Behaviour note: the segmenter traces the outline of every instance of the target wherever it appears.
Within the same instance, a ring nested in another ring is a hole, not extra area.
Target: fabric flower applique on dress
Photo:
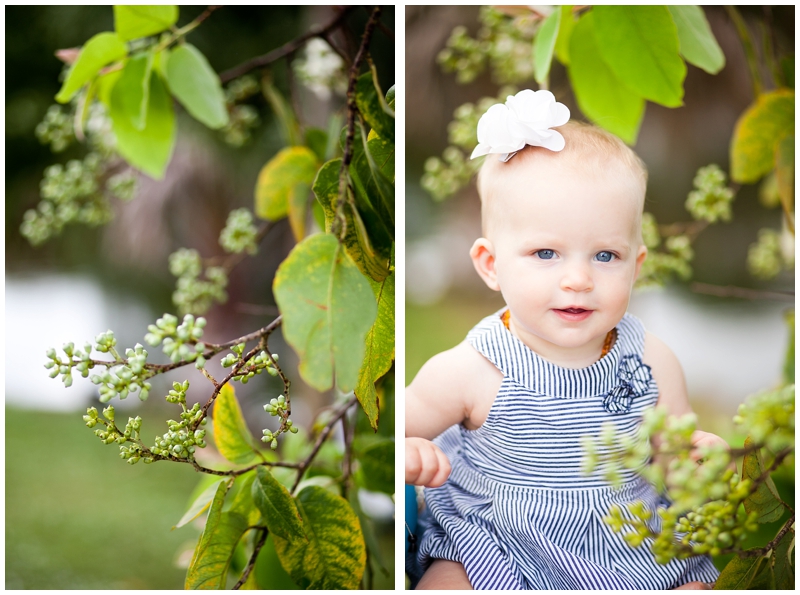
[[[492,153],[500,154],[499,160],[505,162],[526,145],[540,146],[556,152],[562,150],[565,144],[563,136],[551,128],[567,124],[571,113],[565,105],[557,102],[553,94],[546,90],[535,91],[528,89],[507,97],[505,104],[496,104],[490,107],[479,121],[477,128],[478,144],[471,155],[471,159]]]
[[[627,413],[631,408],[633,398],[645,396],[652,378],[650,366],[644,364],[638,355],[627,355],[621,359],[617,373],[620,383],[605,395],[603,402],[604,409],[610,413]]]

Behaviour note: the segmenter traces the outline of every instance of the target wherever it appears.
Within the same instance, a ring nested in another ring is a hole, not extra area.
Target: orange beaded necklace
[[[601,359],[607,355],[615,343],[617,335],[617,330],[615,327],[606,335],[602,349],[601,354],[599,359]],[[506,310],[501,316],[504,325],[510,332],[510,310]]]

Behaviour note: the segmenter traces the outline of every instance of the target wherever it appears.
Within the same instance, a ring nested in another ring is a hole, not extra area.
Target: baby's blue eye
[[[609,262],[615,258],[615,256],[612,252],[606,251],[600,251],[595,257],[597,261],[604,262]]]
[[[550,249],[544,249],[536,252],[536,255],[541,259],[545,260],[552,259],[554,256],[554,251]]]

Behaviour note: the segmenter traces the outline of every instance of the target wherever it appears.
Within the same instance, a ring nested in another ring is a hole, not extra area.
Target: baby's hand
[[[449,461],[444,453],[430,441],[425,439],[412,437],[405,439],[405,483],[430,487],[438,487],[445,483],[451,469]]]
[[[698,430],[693,433],[691,438],[692,448],[691,456],[694,461],[698,462],[698,464],[702,463],[701,457],[702,456],[698,449],[702,447],[721,445],[727,450],[730,450],[728,443],[720,437],[714,434]],[[734,472],[736,471],[735,462],[732,460],[729,466]]]

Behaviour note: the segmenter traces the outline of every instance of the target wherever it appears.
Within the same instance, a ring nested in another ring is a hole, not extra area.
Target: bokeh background
[[[406,385],[430,357],[459,343],[479,320],[504,306],[501,296],[486,287],[475,272],[467,252],[480,233],[480,206],[474,183],[439,204],[420,186],[426,160],[447,148],[447,127],[457,106],[497,95],[499,88],[487,72],[468,85],[458,84],[454,73],[443,73],[436,60],[455,26],[464,26],[474,38],[480,26],[477,6],[409,6],[405,9],[407,105],[406,136]],[[694,242],[693,276],[691,282],[673,282],[663,289],[635,291],[628,310],[642,319],[647,329],[664,340],[679,358],[686,376],[690,400],[702,428],[725,437],[732,444],[741,446],[744,437],[736,432],[731,419],[746,396],[779,384],[790,336],[784,318],[794,304],[794,274],[786,271],[770,282],[759,281],[747,271],[747,252],[762,227],[781,228],[781,211],[764,209],[759,203],[757,186],[740,188],[733,204],[733,221],[709,226]],[[754,99],[742,44],[723,7],[704,7],[709,23],[725,55],[726,67],[714,77],[688,64],[683,108],[669,109],[648,102],[635,149],[650,170],[646,206],[660,224],[692,220],[684,205],[698,167],[713,163],[729,170],[729,144],[736,120]],[[771,19],[776,43],[787,53],[794,53],[795,6],[739,7],[761,53],[766,22]],[[577,106],[563,67],[554,60],[549,84],[558,101],[567,104],[574,118],[586,121]],[[772,475],[784,501],[794,502],[794,473],[790,470]],[[759,297],[747,299],[709,295],[694,282],[722,288],[733,286]],[[745,548],[765,544],[782,524],[762,525],[759,534],[747,539]],[[730,555],[715,558],[718,568],[725,567]],[[538,88],[532,79],[527,87]]]
[[[473,269],[467,251],[480,233],[479,202],[474,183],[443,203],[437,203],[419,186],[426,158],[440,156],[447,143],[447,127],[458,105],[497,95],[499,87],[486,72],[470,85],[457,84],[454,73],[444,74],[435,59],[455,26],[465,26],[474,37],[479,27],[478,7],[407,7],[405,15],[407,32],[406,79],[412,92],[408,92],[406,199],[406,308],[407,384],[429,357],[460,342],[477,321],[503,306],[502,297],[486,288]],[[748,395],[778,383],[788,338],[783,314],[793,303],[793,296],[751,300],[715,297],[692,290],[691,284],[675,282],[663,289],[635,292],[629,310],[644,320],[645,326],[669,344],[684,366],[692,404],[706,429],[727,434],[738,404]],[[726,67],[714,77],[688,64],[683,108],[668,109],[649,102],[635,149],[650,170],[646,206],[660,224],[692,220],[684,205],[697,168],[714,162],[729,171],[728,146],[737,118],[753,100],[744,53],[735,29],[721,6],[704,8],[713,31],[726,56]],[[787,273],[768,283],[753,278],[746,268],[747,252],[761,227],[780,228],[780,212],[761,207],[756,186],[742,186],[734,202],[732,222],[713,225],[701,233],[694,244],[693,282],[770,291],[793,291],[794,275]],[[787,52],[794,49],[794,6],[771,7],[776,40]],[[549,88],[570,108],[573,118],[586,120],[577,106],[563,68],[555,59]],[[755,40],[760,49],[766,11],[763,7],[741,8]],[[538,88],[532,79],[528,87]]]
[[[278,124],[263,100],[253,100],[261,121],[246,146],[235,148],[179,110],[177,145],[164,181],[141,178],[137,197],[129,203],[114,202],[115,220],[105,228],[67,227],[62,235],[33,250],[18,231],[24,211],[37,205],[42,172],[49,165],[83,157],[85,150],[75,146],[55,156],[33,134],[56,95],[63,64],[53,55],[57,49],[78,47],[97,32],[114,30],[111,6],[10,6],[5,8],[6,101],[5,140],[6,239],[5,572],[7,589],[182,589],[185,569],[200,532],[194,525],[170,530],[181,517],[201,477],[186,464],[125,465],[114,446],[104,447],[80,419],[88,405],[98,405],[96,387],[78,377],[70,389],[47,377],[45,350],[74,340],[78,345],[111,328],[122,346],[143,342],[147,324],[175,309],[170,300],[175,283],[166,266],[169,254],[181,247],[196,248],[204,257],[224,254],[216,241],[231,209],[252,206],[257,171],[282,147]],[[218,73],[272,50],[333,17],[332,7],[240,6],[219,9],[189,36]],[[278,314],[270,291],[274,271],[295,243],[286,220],[269,232],[256,257],[247,259],[231,273],[228,292],[232,300],[209,311],[206,337],[213,342],[225,341],[266,325]],[[172,381],[190,378],[189,402],[207,399],[203,378],[192,370],[154,379],[150,400],[143,404],[134,397],[115,404],[120,415],[142,415],[145,435],[163,433],[162,423],[176,412],[162,400]],[[301,428],[310,428],[314,415],[330,398],[305,387],[296,373],[296,360],[277,333],[269,345],[287,364],[294,382],[293,417]],[[370,48],[385,90],[394,84],[394,9],[386,7]],[[259,436],[265,396],[280,393],[281,385],[265,374],[236,390],[252,432]],[[386,565],[393,566],[393,504],[386,498],[361,503],[378,528]],[[299,86],[294,99],[307,123],[324,127],[331,112],[343,105],[341,96],[326,101]],[[277,87],[289,95],[287,64],[281,60],[270,70]],[[351,31],[363,31],[369,12],[359,8],[348,17]],[[178,26],[188,23],[206,8],[202,6],[181,6]],[[393,588],[393,578],[377,573],[375,587]],[[381,420],[393,424],[393,415]]]

